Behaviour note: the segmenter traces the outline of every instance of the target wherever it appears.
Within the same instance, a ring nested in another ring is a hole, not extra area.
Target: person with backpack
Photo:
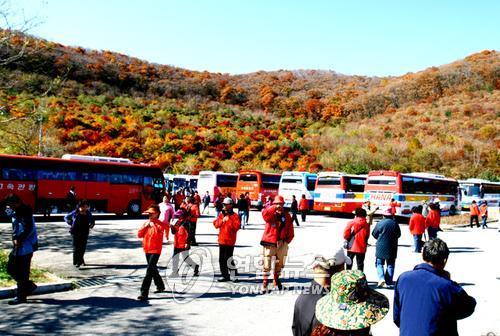
[[[344,247],[347,251],[347,254],[354,264],[354,259],[356,259],[357,269],[363,271],[364,269],[364,262],[367,249],[370,228],[366,219],[367,214],[365,210],[361,208],[357,208],[355,211],[355,218],[347,224],[343,234],[345,240]],[[347,270],[352,268],[352,264],[347,266]]]
[[[64,217],[65,222],[70,226],[70,233],[73,238],[73,264],[76,268],[80,268],[82,265],[85,266],[84,256],[86,251],[87,244],[90,230],[95,226],[95,221],[90,211],[88,202],[85,200],[80,201],[75,209]]]

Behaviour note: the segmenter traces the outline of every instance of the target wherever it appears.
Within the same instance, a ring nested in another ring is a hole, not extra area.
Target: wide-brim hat
[[[376,291],[369,288],[364,273],[358,270],[348,270],[334,274],[331,279],[331,291],[317,302],[315,314],[318,321],[327,327],[342,330],[356,330],[366,328],[376,323],[385,317],[389,310],[389,301],[387,297]]]

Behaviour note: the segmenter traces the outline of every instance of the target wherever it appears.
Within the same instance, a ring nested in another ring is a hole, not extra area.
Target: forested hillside
[[[402,171],[431,171],[457,177],[479,176],[492,179],[499,179],[500,138],[498,134],[500,109],[500,53],[496,51],[482,51],[455,62],[398,77],[347,76],[330,71],[308,70],[265,72],[237,75],[192,71],[171,66],[153,64],[116,53],[69,47],[47,41],[3,31],[0,46],[0,60],[8,60],[0,66],[0,152],[33,155],[39,151],[39,128],[42,127],[41,153],[50,157],[68,153],[127,157],[139,162],[157,162],[169,171],[177,173],[195,173],[203,169],[231,171],[252,167],[272,171],[297,169],[314,171],[329,170],[364,173],[372,169],[396,169]]]

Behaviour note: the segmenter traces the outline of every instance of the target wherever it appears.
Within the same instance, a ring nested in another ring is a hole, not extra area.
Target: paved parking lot
[[[11,307],[2,302],[1,334],[67,333],[76,334],[136,334],[143,333],[163,335],[253,335],[258,334],[291,335],[291,322],[295,299],[299,291],[310,282],[303,270],[317,253],[330,253],[342,243],[341,233],[348,219],[323,216],[309,216],[307,222],[295,230],[296,237],[290,246],[285,292],[262,295],[253,292],[261,282],[256,278],[254,265],[258,263],[263,223],[259,213],[252,211],[249,228],[239,232],[235,252],[240,258],[241,265],[246,267],[238,283],[219,284],[211,282],[218,271],[217,231],[211,226],[212,217],[202,217],[198,224],[199,257],[213,262],[203,264],[202,275],[196,283],[183,283],[182,279],[168,280],[168,285],[176,291],[170,293],[152,294],[148,304],[136,300],[145,270],[145,262],[137,232],[142,220],[125,220],[112,217],[99,220],[89,240],[88,251],[85,258],[88,265],[79,270],[72,266],[71,241],[67,225],[61,222],[38,223],[41,249],[35,254],[34,263],[70,279],[96,279],[93,283],[80,282],[88,286],[73,291],[30,297],[29,304]],[[488,230],[459,228],[439,233],[452,250],[447,268],[453,279],[462,284],[468,293],[476,298],[478,304],[474,315],[458,323],[460,335],[486,335],[490,331],[500,336],[500,272],[498,258],[500,250],[498,224],[494,222]],[[411,252],[412,239],[406,225],[402,225],[402,235],[396,267],[396,278],[401,272],[412,269],[421,259],[420,255]],[[398,335],[398,329],[392,324],[392,311],[372,329],[374,335]],[[369,246],[365,263],[365,272],[370,283],[374,286],[376,279],[374,246]],[[9,248],[9,224],[0,224],[0,240],[5,248]],[[172,252],[172,245],[166,245],[159,264],[164,268]],[[392,302],[393,291],[388,289],[381,290]],[[179,294],[186,286],[190,286],[189,295]]]

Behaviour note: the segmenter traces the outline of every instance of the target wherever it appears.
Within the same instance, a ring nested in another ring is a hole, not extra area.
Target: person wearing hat
[[[20,197],[14,194],[10,194],[5,197],[4,202],[6,206],[5,213],[11,220],[12,224],[12,238],[13,248],[9,256],[7,267],[7,271],[12,278],[16,281],[17,287],[16,298],[7,302],[10,305],[15,305],[27,302],[27,296],[31,294],[37,287],[35,283],[29,279],[30,277],[31,260],[34,252],[38,249],[38,239],[36,227],[32,211],[28,205],[24,204]]]
[[[387,314],[389,310],[389,301],[387,297],[369,287],[365,276],[363,272],[358,270],[346,270],[333,275],[331,279],[331,291],[317,302],[316,307],[316,317],[319,322],[311,334],[312,336],[335,335],[350,335],[370,335],[371,326],[383,319]]]
[[[294,237],[294,229],[292,219],[290,215],[284,208],[284,198],[278,194],[274,199],[273,204],[262,211],[262,216],[265,222],[265,229],[260,243],[263,247],[263,278],[262,291],[266,292],[268,288],[268,280],[274,258],[274,266],[273,283],[280,291],[282,287],[280,279],[281,270],[284,266],[289,246]]]
[[[148,264],[146,274],[141,286],[141,293],[137,300],[143,301],[147,301],[149,296],[149,291],[152,279],[154,282],[158,292],[164,291],[165,287],[161,276],[158,271],[157,264],[162,250],[163,238],[164,234],[167,238],[167,232],[169,228],[165,223],[159,220],[160,210],[159,205],[153,204],[144,212],[150,217],[141,227],[138,232],[138,237],[142,239],[142,243],[146,258]]]
[[[440,214],[439,205],[438,205],[434,203],[430,203],[429,206],[430,210],[428,215],[427,216],[425,221],[425,225],[427,229],[429,240],[433,239],[437,237],[437,232],[441,230],[440,227],[440,220],[441,216]]]
[[[379,280],[378,287],[392,286],[393,279],[398,247],[398,240],[401,235],[400,227],[396,221],[394,221],[391,211],[386,210],[383,215],[384,219],[378,222],[372,232],[372,236],[377,239],[376,246],[376,267]],[[384,269],[384,268],[386,263],[388,268]]]
[[[360,207],[355,210],[355,218],[347,224],[343,234],[346,242],[347,255],[352,259],[356,258],[357,266],[359,270],[364,270],[364,261],[366,253],[368,242],[370,228],[367,222],[366,217],[366,211]],[[352,268],[352,264],[347,266],[348,269]]]
[[[222,282],[230,281],[229,264],[230,262],[236,276],[236,268],[233,259],[234,248],[237,237],[237,232],[240,228],[240,218],[233,210],[233,200],[230,198],[225,198],[223,201],[224,208],[219,216],[214,220],[213,224],[216,229],[219,229],[218,239],[219,249],[219,264],[222,277],[217,281]]]
[[[426,242],[423,248],[422,256],[424,262],[416,266],[413,270],[405,272],[399,276],[395,287],[393,311],[393,322],[399,327],[401,336],[428,335],[445,335],[454,336],[458,335],[457,320],[470,316],[475,311],[476,300],[467,294],[461,286],[451,279],[450,273],[445,270],[449,255],[449,250],[447,244],[439,238],[435,238]]]
[[[316,256],[313,262],[312,267],[314,277],[310,286],[304,289],[295,302],[292,330],[294,336],[309,336],[318,323],[315,314],[316,302],[329,292],[331,276],[336,273],[345,270],[345,264],[352,264],[350,257],[346,256],[343,248],[339,248],[334,257],[328,259],[323,256]]]
[[[172,272],[170,277],[177,277],[179,274],[179,260],[184,261],[194,270],[193,276],[199,276],[199,265],[194,262],[189,256],[187,251],[189,251],[190,247],[188,239],[189,235],[188,231],[189,227],[188,213],[183,207],[174,213],[173,218],[178,220],[174,225],[170,224],[171,231],[174,236],[174,249],[172,259]]]

